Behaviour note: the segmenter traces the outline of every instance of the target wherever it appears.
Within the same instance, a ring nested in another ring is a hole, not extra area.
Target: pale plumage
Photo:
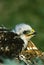
[[[24,50],[25,49],[27,45],[29,40],[35,35],[35,31],[34,30],[30,25],[22,23],[23,24],[20,24],[16,25],[16,26],[12,31],[12,32],[16,32],[20,37],[22,40],[23,38],[24,44],[23,43],[24,47],[22,49]]]
[[[40,64],[39,61],[42,63],[41,59],[40,60],[38,60],[39,58],[36,58],[32,60],[33,61],[34,60],[34,64],[33,64],[33,62],[32,62],[32,64],[30,64],[31,63],[31,61],[28,60],[28,62],[27,62],[27,58],[23,55],[20,56],[20,54],[19,54],[22,51],[26,49],[26,47],[28,48],[28,51],[33,48],[29,48],[29,47],[27,47],[28,41],[30,41],[30,40],[32,37],[35,36],[35,31],[32,28],[32,27],[26,24],[18,24],[18,25],[16,25],[16,27],[14,29],[12,29],[12,31],[11,30],[7,30],[7,29],[0,29],[1,31],[0,31],[2,34],[0,34],[0,39],[1,39],[1,35],[4,35],[2,36],[2,40],[3,40],[3,38],[4,38],[4,42],[6,42],[7,39],[8,39],[8,42],[6,44],[4,44],[3,48],[1,46],[0,49],[2,49],[2,52],[4,47],[4,50],[6,49],[6,51],[4,51],[5,54],[8,50],[12,50],[13,51],[13,53],[11,53],[11,55],[9,54],[9,56],[12,56],[12,55],[15,52],[15,56],[13,56],[14,58],[11,59],[9,57],[5,57],[5,58],[4,57],[1,57],[1,55],[0,55],[0,62],[2,62],[3,64],[0,64],[0,65],[25,65],[25,63],[28,65],[37,65]],[[15,59],[15,56],[17,56],[18,55],[21,60],[23,60],[24,62],[23,63],[21,63],[19,61]],[[33,47],[34,49],[37,49],[37,48]],[[5,36],[7,36],[5,40]],[[4,30],[6,30],[6,32]],[[9,31],[8,33],[7,31]],[[13,39],[14,41],[12,41]],[[15,44],[13,45],[13,43]],[[10,48],[8,49],[8,47]],[[11,51],[9,51],[10,53]],[[19,53],[17,54],[17,52]],[[37,63],[35,61],[37,61]],[[0,42],[3,45],[3,44]],[[12,45],[13,45],[13,48]],[[20,51],[17,51],[20,50]],[[3,34],[3,33],[5,33]],[[14,34],[16,34],[14,35]],[[11,44],[9,45],[9,44]],[[15,45],[15,47],[14,46]],[[14,49],[16,49],[14,50]],[[3,59],[1,60],[1,59]],[[4,60],[2,61],[2,60]],[[24,62],[26,62],[24,63]],[[2,30],[3,30],[3,31]],[[4,36],[4,37],[3,36]],[[11,42],[12,41],[12,42]],[[9,43],[8,42],[9,42]],[[11,43],[10,43],[11,42]],[[7,44],[7,45],[6,45]],[[8,46],[7,46],[8,45]],[[12,49],[11,49],[12,48]],[[0,51],[1,52],[1,51]],[[8,53],[7,54],[8,54]],[[27,54],[28,55],[28,54]],[[7,56],[8,56],[8,55]],[[21,56],[22,56],[22,57]],[[38,61],[37,60],[38,60]],[[42,65],[42,64],[41,65]]]

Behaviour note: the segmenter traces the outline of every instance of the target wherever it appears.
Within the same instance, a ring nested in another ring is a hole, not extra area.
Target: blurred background
[[[0,0],[0,27],[2,24],[8,28],[14,28],[16,24],[23,23],[25,23],[31,25],[33,29],[34,28],[37,32],[37,33],[36,37],[32,38],[32,40],[35,44],[40,50],[44,51],[44,0]]]

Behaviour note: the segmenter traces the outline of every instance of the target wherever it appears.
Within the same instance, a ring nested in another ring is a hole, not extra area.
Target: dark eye
[[[23,34],[26,34],[27,32],[28,31],[24,31]]]
[[[23,34],[27,34],[31,31],[24,31]]]

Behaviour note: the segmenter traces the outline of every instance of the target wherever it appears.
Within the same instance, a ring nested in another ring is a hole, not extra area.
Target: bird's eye
[[[24,31],[23,34],[27,34],[31,31]]]
[[[24,31],[23,34],[26,34],[27,32],[28,31]]]

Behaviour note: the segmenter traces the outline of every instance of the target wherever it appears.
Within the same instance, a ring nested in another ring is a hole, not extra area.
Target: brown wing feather
[[[3,29],[0,29],[0,55],[5,56],[10,58],[15,57],[17,57],[21,51],[24,43],[23,40],[19,37],[20,36],[15,33],[8,31],[7,29],[5,33],[5,29],[1,30]]]

